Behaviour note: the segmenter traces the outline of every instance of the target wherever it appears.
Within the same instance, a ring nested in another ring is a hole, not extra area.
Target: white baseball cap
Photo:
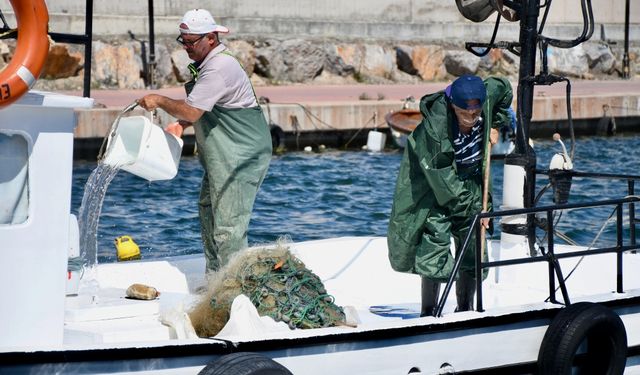
[[[216,23],[210,12],[204,9],[194,9],[186,12],[179,26],[180,33],[187,34],[205,34],[213,32],[228,33],[229,29]]]

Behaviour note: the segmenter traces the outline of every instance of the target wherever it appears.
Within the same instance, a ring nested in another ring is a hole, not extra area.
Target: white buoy
[[[367,149],[370,151],[378,152],[383,150],[386,142],[386,134],[375,130],[373,130],[368,132]]]
[[[312,147],[310,146],[306,146],[305,148],[304,146],[304,151],[307,152],[312,152]]]
[[[557,153],[553,156],[551,160],[549,169],[551,170],[555,169],[564,170],[573,170],[573,164],[565,145],[562,140],[560,135],[558,133],[554,133],[553,138],[554,141],[559,142],[562,148],[563,152],[561,153]]]

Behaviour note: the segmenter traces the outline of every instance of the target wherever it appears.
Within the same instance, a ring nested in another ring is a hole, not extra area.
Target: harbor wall
[[[317,147],[322,144],[328,147],[357,149],[366,144],[368,131],[373,129],[389,134],[389,129],[384,120],[386,114],[401,108],[397,100],[380,100],[376,101],[300,103],[292,104],[270,104],[262,106],[266,117],[270,124],[277,125],[282,132],[274,141],[278,143],[282,142],[288,150],[301,150],[306,146]],[[640,132],[640,93],[634,94],[604,95],[587,95],[572,98],[571,103],[575,136],[606,135]],[[104,138],[120,111],[112,108],[77,110],[78,124],[75,133],[75,158],[94,160]],[[550,137],[557,132],[566,138],[570,136],[565,97],[553,96],[554,97],[535,97],[530,135],[533,138]],[[184,154],[192,154],[194,150],[193,129],[186,129]],[[175,120],[163,112],[159,112],[157,121],[162,127]],[[392,146],[388,135],[387,146]]]

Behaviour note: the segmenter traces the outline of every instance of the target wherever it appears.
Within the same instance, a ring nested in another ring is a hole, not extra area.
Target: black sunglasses
[[[208,35],[206,34],[202,34],[200,37],[192,41],[188,41],[183,39],[182,35],[179,35],[176,39],[177,42],[184,46],[189,47],[193,47],[198,42],[206,36]]]

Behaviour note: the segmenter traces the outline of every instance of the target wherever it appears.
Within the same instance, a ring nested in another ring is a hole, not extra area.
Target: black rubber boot
[[[433,316],[435,312],[434,310],[438,300],[440,287],[440,282],[435,282],[426,277],[421,277],[421,310],[420,317],[429,316]]]
[[[475,280],[470,276],[464,272],[460,272],[459,278],[456,282],[456,287],[457,307],[455,311],[457,312],[474,310],[474,298],[476,286]]]

